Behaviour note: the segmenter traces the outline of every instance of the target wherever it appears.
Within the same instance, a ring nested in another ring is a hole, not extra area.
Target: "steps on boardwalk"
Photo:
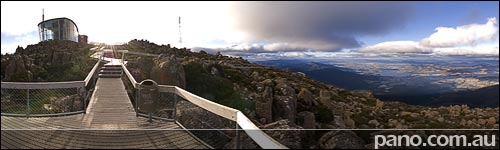
[[[104,65],[101,69],[99,73],[99,78],[120,78],[122,75],[122,69],[120,65]]]

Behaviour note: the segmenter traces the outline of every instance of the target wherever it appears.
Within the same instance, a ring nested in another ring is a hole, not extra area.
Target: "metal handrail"
[[[121,66],[123,71],[131,83],[134,88],[138,88],[136,86],[137,83],[133,76],[131,74],[123,63],[121,63]]]
[[[100,58],[96,64],[95,64],[93,68],[90,72],[86,77],[84,80],[85,84],[86,87],[90,81],[95,73],[95,72],[100,64],[101,60]]]
[[[68,82],[1,82],[1,88],[4,89],[45,89],[64,88],[78,88],[86,86],[84,81],[70,81]]]

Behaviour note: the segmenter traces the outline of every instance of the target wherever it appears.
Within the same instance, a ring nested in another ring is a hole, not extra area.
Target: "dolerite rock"
[[[304,129],[303,128],[297,125],[296,125],[288,120],[280,120],[260,127],[258,128],[265,129],[298,129],[300,130],[265,130],[264,132],[274,139],[290,149],[297,149],[302,148],[302,139],[305,135],[305,131],[300,129]]]
[[[15,81],[20,82],[25,81],[32,81],[33,77],[33,76],[30,70],[29,72],[29,67],[30,69],[32,65],[32,61],[26,56],[17,55],[13,57],[13,58],[10,62],[6,67],[5,74],[5,81]]]
[[[141,82],[141,81],[146,79],[149,77],[150,77],[151,70],[154,64],[153,59],[152,61],[151,57],[147,56],[148,57],[139,57],[135,60],[137,60],[137,63],[135,63],[140,65],[141,66],[136,66],[134,63],[134,66],[129,69],[130,72],[133,76],[137,82]]]
[[[52,59],[51,64],[62,64],[62,58],[64,54],[56,51],[53,51],[52,55]]]
[[[323,90],[321,90],[320,93],[319,100],[320,104],[327,107],[328,108],[333,108],[333,104],[331,103],[331,99],[332,95],[333,95],[331,91]]]
[[[60,113],[69,112],[82,110],[83,108],[81,100],[81,97],[77,95],[70,95],[72,96],[67,96],[59,98],[53,97],[50,98],[50,105],[51,109],[53,112]]]
[[[264,81],[257,83],[257,92],[263,92],[266,86],[267,87],[274,87],[275,85],[272,79],[265,79]]]
[[[316,129],[316,124],[315,117],[314,113],[308,111],[304,111],[297,114],[297,124],[301,126],[305,129]],[[313,138],[306,138],[302,140],[302,145],[307,145],[309,146],[316,145],[317,142],[318,141]],[[307,130],[306,133],[306,137],[315,137],[316,131],[312,130]]]
[[[358,136],[353,132],[352,131],[342,130],[338,130],[336,131],[332,131],[328,132],[325,134],[320,138],[319,143],[320,148],[325,149],[363,149],[365,144],[365,142]]]
[[[316,123],[314,113],[308,111],[305,111],[298,113],[298,123],[296,123],[306,129],[315,129],[315,127]]]
[[[314,99],[314,98],[311,92],[305,88],[302,88],[298,95],[298,100],[297,109],[300,110],[308,110],[312,107]]]
[[[212,75],[216,76],[221,77],[223,76],[221,72],[219,71],[220,70],[215,67],[213,65],[211,68],[210,66],[210,71]]]
[[[267,87],[267,85],[262,93],[262,94],[257,96],[256,99],[255,104],[256,102],[256,113],[259,117],[260,118],[264,118],[264,120],[260,122],[264,124],[267,123],[272,122],[272,114],[273,96],[273,92],[271,87]]]
[[[71,53],[65,52],[60,52],[62,53],[61,64],[66,64],[71,62],[72,57]]]
[[[273,118],[274,120],[287,119],[291,121],[291,122],[295,122],[296,114],[297,100],[297,96],[294,89],[288,84],[285,78],[281,78],[281,79],[276,80],[276,85],[274,89],[273,113]]]
[[[183,88],[185,88],[186,82],[185,77],[185,73],[184,69],[182,65],[176,61],[176,57],[173,55],[169,57],[164,55],[160,55],[155,61],[154,59],[154,64],[151,70],[151,79],[155,80],[158,84],[163,85],[172,85],[177,86]]]

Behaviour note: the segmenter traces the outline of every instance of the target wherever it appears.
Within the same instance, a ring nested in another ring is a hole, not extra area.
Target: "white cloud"
[[[39,42],[38,32],[31,32],[33,33],[29,33],[20,35],[13,35],[15,36],[10,35],[1,38],[12,38],[7,42],[2,41],[5,40],[7,41],[7,39],[2,39],[1,50],[1,52],[2,54],[7,53],[14,53],[17,47],[20,46],[25,48],[28,46],[26,45],[35,44]]]
[[[434,51],[435,54],[444,55],[499,55],[499,48],[497,45],[496,47],[492,46],[479,46],[475,47],[467,47],[447,48],[435,48]]]
[[[417,42],[413,41],[392,41],[388,42],[385,42],[379,43],[375,45],[365,47],[358,50],[359,52],[366,53],[427,53],[432,52],[432,49],[420,46],[421,45]]]
[[[308,49],[304,47],[299,45],[287,43],[272,43],[270,44],[264,45],[264,49],[268,51],[299,51],[297,50],[303,51]]]
[[[488,18],[488,22],[484,24],[473,24],[461,26],[455,28],[441,27],[436,28],[437,31],[428,37],[423,39],[419,42],[413,41],[392,41],[384,42],[358,49],[356,52],[377,54],[392,53],[429,53],[441,55],[499,55],[498,42],[498,27],[496,18]]]
[[[467,46],[473,46],[481,42],[493,41],[496,40],[496,36],[498,32],[497,22],[496,18],[488,18],[487,23],[483,24],[474,24],[459,26],[455,28],[445,27],[437,27],[436,32],[431,35],[427,38],[421,40],[420,43],[421,45],[429,47],[444,47]]]

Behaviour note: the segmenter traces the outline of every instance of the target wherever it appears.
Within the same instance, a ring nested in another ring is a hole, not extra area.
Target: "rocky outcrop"
[[[263,91],[262,94],[257,96],[256,99],[255,104],[256,102],[256,112],[257,116],[261,119],[259,119],[262,124],[266,124],[267,123],[272,122],[272,116],[273,96],[273,92],[271,87],[266,86]]]
[[[3,61],[2,70],[3,81],[20,82],[46,82],[51,81],[55,82],[60,81],[70,81],[83,80],[92,68],[96,61],[92,60],[88,57],[92,51],[89,51],[90,45],[79,45],[71,41],[66,41],[54,40],[52,41],[43,41],[32,45],[28,45],[26,48],[18,47],[14,55],[2,55],[2,58],[6,57],[8,61]]]
[[[306,129],[315,129],[316,127],[316,123],[314,113],[307,111],[302,112],[298,113],[298,120],[297,118],[298,125],[299,125]]]
[[[331,131],[323,135],[319,140],[319,144],[320,148],[325,149],[364,149],[365,142],[358,136],[353,132],[352,131],[344,130],[338,130],[336,131]]]
[[[136,60],[137,63],[129,63],[127,67],[131,74],[137,82],[140,82],[144,80],[149,78],[153,64],[154,64],[153,60],[149,57],[138,57]]]
[[[303,129],[303,128],[287,120],[281,120],[259,127],[262,129],[293,129],[291,130],[265,130],[264,132],[274,139],[290,149],[297,149],[302,148],[301,142],[305,134],[305,130],[292,130],[295,129]]]
[[[320,104],[328,108],[332,108],[333,106],[331,102],[332,92],[327,90],[321,90],[320,93],[319,100]]]
[[[310,110],[312,108],[313,104],[314,98],[312,94],[308,89],[304,88],[302,88],[298,95],[298,100],[297,109],[300,110]]]
[[[154,64],[151,70],[151,71],[150,75],[152,80],[155,80],[158,84],[163,85],[172,85],[177,86],[183,88],[185,88],[186,82],[185,78],[185,74],[183,66],[179,63],[177,61],[175,56],[173,55],[169,57],[164,55],[159,55],[158,58],[154,60]]]
[[[276,120],[287,119],[292,122],[296,122],[295,121],[296,116],[297,96],[294,89],[288,84],[286,79],[285,78],[281,78],[276,80],[277,85],[276,83],[274,94],[273,111],[273,119]]]
[[[344,116],[342,117],[344,117],[344,121],[347,128],[356,128],[355,122],[351,117],[351,113],[349,112],[344,112]]]
[[[50,98],[50,104],[49,109],[54,112],[57,113],[71,112],[76,111],[83,110],[83,105],[81,97],[77,95],[70,95],[72,96],[67,96],[59,98],[53,97]]]
[[[8,65],[6,66],[5,77],[5,81],[11,81],[28,82],[33,80],[33,75],[31,71],[30,70],[33,65],[32,63],[33,61],[25,55],[15,55]]]

